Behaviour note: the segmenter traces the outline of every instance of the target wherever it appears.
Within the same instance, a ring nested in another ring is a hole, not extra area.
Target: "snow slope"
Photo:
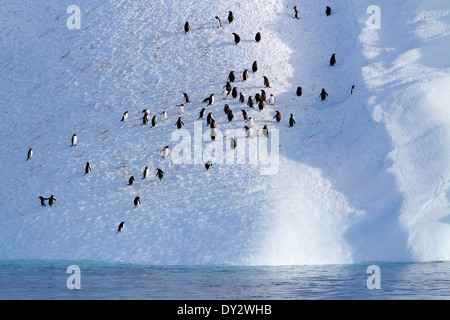
[[[244,3],[167,1],[80,1],[81,30],[67,30],[68,4],[54,1],[21,5],[9,0],[1,8],[0,65],[0,171],[4,182],[0,187],[0,259],[42,259],[114,261],[151,264],[320,264],[371,261],[430,261],[450,259],[449,172],[449,114],[448,109],[449,63],[447,56],[450,10],[444,0],[426,4],[418,1],[381,1],[381,30],[367,28],[369,0],[332,3],[332,16],[325,16],[326,1],[251,0]],[[212,145],[229,155],[228,136],[215,145],[209,140],[206,121],[196,121],[203,106],[212,111],[219,131],[244,128],[240,109],[244,109],[256,120],[249,143],[238,139],[238,152],[246,145],[244,163],[215,161],[209,172],[203,166]],[[234,84],[246,97],[264,89],[262,75],[268,76],[272,86],[265,91],[276,96],[276,105],[259,112],[230,97],[224,102],[220,95],[232,69],[238,78]],[[180,133],[201,144],[204,157],[192,146],[184,164],[177,161],[176,151],[164,160],[160,151],[167,144],[173,153],[180,144]],[[264,124],[274,130],[256,165],[250,161],[249,144],[256,142]],[[193,101],[185,105],[182,131],[175,128],[184,91]],[[156,126],[142,125],[142,109],[147,108],[159,119]],[[279,165],[273,176],[263,160],[279,152]],[[260,70],[243,83],[241,75],[257,59]],[[48,197],[52,194],[57,198],[54,207],[40,207],[38,196]],[[229,123],[222,109],[227,102],[236,118]],[[201,102],[213,92],[217,96],[212,107]],[[237,18],[231,25],[225,20],[229,9]],[[150,167],[150,178],[141,181],[144,166]],[[327,101],[320,101],[319,94],[324,87],[329,94]],[[288,128],[289,113],[295,114],[296,126]],[[160,182],[155,176],[157,167],[167,173]],[[73,133],[78,134],[78,147],[69,146]],[[243,40],[235,46],[231,32],[237,32]],[[330,54],[336,53],[337,66],[329,67]],[[278,109],[283,117],[280,125],[272,118]],[[85,162],[91,163],[92,173],[84,175]],[[300,20],[293,19],[293,5],[298,7]],[[182,30],[186,20],[192,25],[189,34]],[[142,204],[135,208],[132,199],[140,195]],[[260,30],[263,41],[256,43],[253,36]],[[119,222],[125,221],[124,232],[116,233]],[[31,160],[25,161],[30,146],[35,152]],[[304,89],[301,98],[294,95],[298,85]],[[217,28],[215,15],[221,16],[223,27]],[[126,123],[119,121],[126,110],[130,113]],[[137,179],[134,185],[126,185],[131,174]],[[160,113],[165,110],[170,118],[164,122]]]

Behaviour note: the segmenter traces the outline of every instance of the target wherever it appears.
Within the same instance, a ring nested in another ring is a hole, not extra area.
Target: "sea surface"
[[[450,262],[410,263],[397,263],[303,266],[166,266],[156,266],[98,263],[87,261],[24,261],[0,261],[0,300],[108,300],[112,299],[129,300],[309,300],[400,300],[408,299],[419,300],[450,300]],[[74,271],[68,266],[76,266]]]

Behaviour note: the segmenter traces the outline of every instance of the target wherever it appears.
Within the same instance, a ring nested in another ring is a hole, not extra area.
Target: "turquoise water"
[[[275,266],[247,267],[213,266],[150,266],[94,263],[83,261],[76,262],[22,261],[0,261],[0,299],[27,300],[43,299],[47,300],[128,299],[140,300],[144,299],[173,300],[288,300],[331,299],[335,300],[442,299],[450,299],[450,262],[416,263],[400,263],[376,264],[379,268],[377,280],[381,289],[368,289],[367,278],[375,276],[368,272],[369,264],[306,266]],[[66,270],[69,265],[77,265],[80,271],[79,278],[80,289],[68,289],[66,280],[73,275]]]

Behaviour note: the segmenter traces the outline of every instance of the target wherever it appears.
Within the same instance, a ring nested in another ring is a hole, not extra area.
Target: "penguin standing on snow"
[[[134,176],[131,176],[128,181],[128,185],[133,185],[133,184],[135,180]]]
[[[77,145],[77,134],[73,134],[71,142],[72,143],[72,147],[78,146]]]
[[[221,95],[223,100],[226,100],[230,92],[231,91],[229,91],[225,89],[222,93]]]
[[[302,88],[301,87],[297,87],[296,93],[298,97],[302,96]]]
[[[144,114],[143,117],[143,121],[142,125],[146,125],[148,123],[148,119],[149,115],[148,114]]]
[[[141,203],[140,198],[141,197],[137,196],[135,197],[133,203],[134,201],[134,206],[136,207],[140,205]]]
[[[233,69],[229,74],[228,77],[229,82],[233,83],[235,81],[235,77]]]
[[[208,172],[211,167],[212,165],[212,162],[211,161],[207,161],[205,164],[205,167]]]
[[[268,138],[269,134],[269,129],[268,131],[267,125],[264,125],[263,129],[262,131],[264,136]]]
[[[261,112],[264,108],[265,106],[265,105],[263,100],[261,98],[258,103],[258,107]]]
[[[204,115],[204,113],[206,110],[206,108],[202,108],[202,109],[199,114],[199,116],[197,120],[202,119],[203,119]]]
[[[216,127],[216,123],[214,119],[212,118],[211,117],[210,127],[211,129],[215,129]]]
[[[275,118],[278,124],[281,120],[281,115],[279,111],[276,111],[276,114],[273,118],[274,120]]]
[[[264,84],[265,88],[270,88],[270,84],[269,79],[265,76],[263,76],[264,80]]]
[[[351,94],[353,94],[355,87],[355,85],[352,85],[351,90]]]
[[[290,113],[289,126],[289,127],[293,127],[295,123],[296,123],[294,118],[292,113],[291,115]]]
[[[230,93],[232,89],[231,85],[229,81],[227,81],[226,85],[224,87],[228,93]]]
[[[240,94],[239,101],[240,103],[244,103],[245,102],[245,98],[242,92]]]
[[[217,16],[215,16],[216,21],[218,26],[218,28],[222,27],[221,21],[219,17]]]
[[[157,123],[157,118],[155,114],[152,119],[152,127],[155,127]]]
[[[190,31],[190,26],[188,22],[189,21],[186,21],[184,27],[185,34]]]
[[[232,92],[232,96],[235,100],[236,99],[238,95],[237,88],[235,87],[233,87]]]
[[[212,94],[207,98],[204,99],[202,103],[208,103],[208,105],[213,105],[215,100],[215,95],[214,93]]]
[[[169,146],[165,146],[160,152],[163,152],[163,157],[165,160],[168,156],[169,152]]]
[[[265,90],[261,90],[261,98],[265,103],[266,101],[266,94]]]
[[[255,41],[259,43],[261,40],[261,34],[259,31],[255,36]]]
[[[212,112],[209,112],[207,116],[207,125],[210,125],[211,124],[212,116]]]
[[[27,161],[31,159],[33,155],[33,149],[31,148],[29,148],[27,155]]]
[[[249,124],[249,126],[251,129],[254,125],[253,118],[251,117],[250,116],[248,120]]]
[[[270,93],[269,103],[270,105],[274,105],[275,103],[275,98],[272,93],[271,95]]]
[[[245,69],[243,72],[243,81],[246,81],[247,80],[249,76],[248,71],[248,69]]]
[[[294,19],[299,19],[298,14],[297,6],[295,6],[293,7],[294,11]]]
[[[176,106],[179,108],[179,112],[180,116],[182,114],[184,114],[184,104],[181,104]]]
[[[325,90],[324,88],[323,88],[320,94],[321,100],[324,101],[326,100],[326,96],[328,96],[328,94]]]
[[[232,34],[234,35],[234,41],[236,45],[241,41],[239,40],[241,40],[239,35],[233,32]]]
[[[148,166],[146,166],[143,172],[143,176],[142,179],[147,179],[149,176],[149,170]]]
[[[331,8],[328,6],[326,6],[326,15],[329,16],[331,15]]]
[[[248,116],[246,111],[242,109],[241,110],[244,121],[248,122],[246,121],[248,121]]]
[[[52,194],[49,199],[48,197],[50,207],[52,207],[54,203],[55,200],[56,202],[56,200]]]
[[[117,233],[122,232],[124,227],[124,221],[123,221],[119,224],[118,228]]]
[[[231,122],[234,118],[234,116],[232,110],[229,110],[228,114],[227,115],[228,122]]]
[[[230,146],[233,151],[237,146],[237,143],[235,138],[230,138]]]
[[[157,168],[157,172],[156,175],[159,179],[160,180],[162,179],[165,173],[161,170],[162,169]]]
[[[41,206],[46,206],[45,202],[45,198],[41,196],[39,196]]]
[[[168,117],[168,116],[166,111],[163,111],[160,115],[164,116],[163,117],[163,121],[167,121]]]
[[[88,161],[85,166],[85,175],[91,172],[91,167]]]
[[[128,111],[125,111],[122,116],[121,121],[122,122],[126,122],[128,117]]]
[[[187,93],[183,93],[184,104],[185,103],[190,103],[189,96],[188,97]]]
[[[250,133],[251,135],[250,128],[248,126],[244,126],[244,127],[246,134],[246,138],[250,138]]]
[[[149,109],[147,108],[145,109],[143,109],[141,113],[143,113],[149,115],[151,113]]]
[[[223,112],[224,110],[225,115],[227,115],[230,110],[229,106],[230,105],[226,104],[224,106]]]
[[[179,130],[180,129],[185,125],[184,124],[181,120],[181,118],[180,116],[175,124]]]
[[[257,61],[254,61],[252,65],[252,72],[255,73],[257,72],[258,68],[258,66]]]
[[[254,106],[253,97],[251,96],[248,97],[247,105],[250,109],[254,109],[254,108],[253,104]]]
[[[234,16],[232,12],[233,11],[227,11],[229,12],[228,19],[229,24],[231,24],[234,20]]]
[[[336,64],[336,60],[335,53],[333,53],[330,59],[330,66],[334,66]]]

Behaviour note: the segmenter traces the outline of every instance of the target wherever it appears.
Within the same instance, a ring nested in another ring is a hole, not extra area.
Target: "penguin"
[[[255,102],[258,103],[259,103],[260,99],[261,101],[261,97],[260,93],[256,93],[255,96]]]
[[[257,61],[254,61],[252,65],[252,72],[255,73],[258,71],[258,66]]]
[[[326,15],[329,16],[331,15],[331,8],[328,6],[326,6]]]
[[[352,85],[351,90],[351,94],[353,94],[355,87],[355,85]]]
[[[144,114],[143,119],[143,123],[141,124],[146,125],[148,122],[148,117],[149,115],[148,114]]]
[[[335,53],[333,53],[330,59],[330,66],[334,66],[336,64],[336,60]]]
[[[266,101],[266,92],[263,90],[261,90],[261,98],[265,103]]]
[[[56,200],[52,194],[49,199],[48,197],[49,202],[49,206],[52,207],[54,203],[55,200],[56,202]]]
[[[229,110],[228,114],[227,115],[228,122],[231,122],[234,118],[234,116],[232,110]]]
[[[228,17],[228,21],[230,25],[234,20],[234,16],[232,12],[233,11],[227,11],[229,12]]]
[[[224,87],[228,93],[230,93],[232,89],[231,85],[229,81],[227,81],[226,85]]]
[[[275,98],[272,93],[271,95],[270,93],[269,104],[271,105],[275,105]]]
[[[91,172],[91,167],[88,161],[85,166],[85,175]]]
[[[157,172],[156,175],[159,179],[160,180],[162,179],[165,173],[161,169],[157,168]]]
[[[33,149],[31,148],[29,148],[27,156],[27,161],[31,159],[33,156]]]
[[[210,125],[211,124],[212,116],[212,112],[209,112],[207,116],[207,125]]]
[[[250,96],[248,98],[247,105],[250,109],[254,109],[253,103],[254,105],[253,98],[254,97]]]
[[[213,105],[214,103],[214,99],[215,95],[214,93],[212,94],[208,97],[204,99],[202,103],[208,103],[208,105]]]
[[[240,42],[240,36],[238,34],[234,33],[232,33],[234,36],[234,41],[236,45]]]
[[[263,129],[262,131],[264,136],[268,138],[269,134],[269,129],[268,131],[267,125],[264,125]]]
[[[259,43],[261,40],[261,34],[259,31],[255,36],[255,41]]]
[[[131,176],[128,181],[128,185],[133,185],[135,179],[134,176]]]
[[[265,88],[270,88],[270,84],[269,79],[265,76],[263,76],[264,80],[264,84]]]
[[[164,116],[163,117],[163,121],[167,121],[168,117],[168,116],[166,111],[163,111],[160,115]]]
[[[239,98],[239,102],[241,103],[245,103],[245,98],[243,94],[242,93],[241,91]]]
[[[258,107],[261,112],[264,108],[265,106],[265,105],[263,100],[261,98],[258,103]]]
[[[180,116],[175,124],[179,130],[180,129],[185,125],[184,124],[181,120],[181,118]]]
[[[219,17],[217,16],[215,16],[216,21],[218,26],[218,28],[222,27],[221,21]]]
[[[228,78],[229,82],[233,83],[235,80],[235,78],[234,71],[230,71],[229,76],[228,74]]]
[[[230,92],[231,91],[229,91],[225,89],[222,93],[221,95],[223,100],[226,100]]]
[[[244,127],[246,134],[246,138],[250,138],[250,132],[251,134],[250,129],[248,126],[244,126]]]
[[[301,87],[297,87],[296,93],[298,97],[302,96],[302,88]]]
[[[128,117],[128,111],[125,111],[122,116],[121,121],[122,122],[126,122]]]
[[[181,104],[176,106],[179,107],[179,112],[180,116],[182,114],[184,114],[184,104]]]
[[[118,228],[117,233],[122,232],[124,227],[124,221],[123,221],[119,224]]]
[[[244,121],[248,122],[246,121],[248,121],[248,116],[246,111],[242,109],[241,110]]]
[[[236,99],[238,95],[237,88],[235,87],[233,87],[232,92],[232,96],[235,100]]]
[[[149,176],[149,170],[148,166],[146,166],[143,172],[143,176],[142,179],[147,179]]]
[[[248,69],[245,69],[243,72],[243,81],[245,81],[249,78]]]
[[[186,21],[184,27],[185,34],[190,31],[190,26],[188,22],[189,21]]]
[[[212,163],[211,161],[207,161],[205,164],[205,167],[208,172],[209,170],[213,164]]]
[[[155,114],[152,119],[152,127],[155,127],[157,123],[157,118]]]
[[[320,94],[321,100],[324,101],[326,100],[326,96],[328,96],[328,94],[325,90],[324,88],[323,88]]]
[[[41,196],[39,196],[41,207],[44,206],[46,206],[45,202],[45,198]]]
[[[183,93],[184,104],[185,103],[190,103],[189,96],[188,97],[187,93]]]
[[[292,113],[291,115],[290,113],[289,126],[289,127],[293,127],[295,123],[296,123],[294,118]]]
[[[166,158],[168,157],[169,151],[169,146],[165,146],[160,152],[163,152],[163,158],[167,159]]]
[[[72,147],[78,146],[77,145],[77,134],[73,134],[71,142],[72,143]]]
[[[227,115],[230,110],[229,106],[230,105],[226,104],[224,106],[223,112],[224,110],[225,115]]]
[[[295,6],[293,7],[294,11],[294,19],[299,19],[298,14],[297,6]]]
[[[210,139],[213,141],[215,141],[216,135],[216,133],[214,129],[211,129],[210,132]]]
[[[276,114],[273,118],[274,120],[275,118],[278,124],[281,120],[281,115],[279,111],[276,111]]]
[[[134,201],[134,206],[137,207],[141,204],[140,198],[141,197],[137,196],[135,197],[133,203]]]
[[[206,108],[202,108],[199,114],[199,116],[197,120],[202,119],[203,119],[204,115],[204,113],[206,110]]]
[[[230,146],[232,150],[236,149],[237,145],[236,139],[234,138],[230,138]]]
[[[254,122],[252,117],[249,117],[248,122],[249,122],[249,126],[251,129],[254,125]]]
[[[211,129],[215,129],[216,127],[216,123],[214,119],[212,117],[211,121],[210,126]]]
[[[147,108],[145,109],[144,110],[143,108],[142,113],[149,115],[151,113],[149,109]]]

